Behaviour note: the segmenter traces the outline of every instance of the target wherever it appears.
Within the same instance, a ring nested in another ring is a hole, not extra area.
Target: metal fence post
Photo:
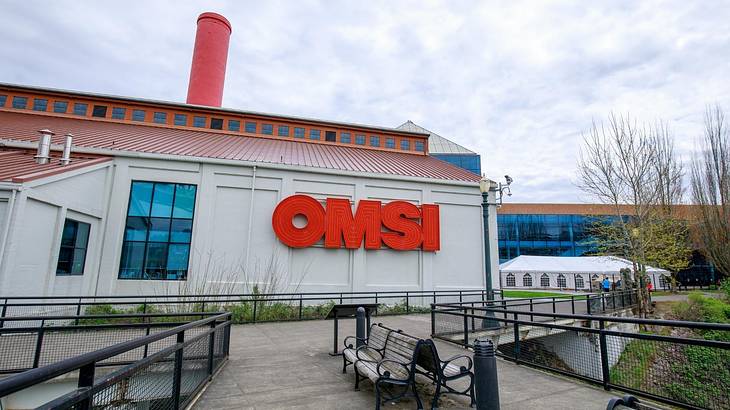
[[[175,353],[175,357],[173,379],[173,386],[172,397],[174,405],[173,404],[173,409],[179,409],[180,407],[181,382],[183,359],[183,345],[185,337],[184,336],[184,331],[182,331],[177,334],[177,340],[178,348]]]
[[[256,322],[257,304],[257,300],[256,297],[253,301],[254,303],[253,312],[253,316],[252,320],[254,324]]]
[[[431,317],[431,337],[434,337],[435,333],[435,303],[434,303],[432,304],[431,305],[431,313],[430,311]]]
[[[79,317],[81,313],[81,298],[79,298],[77,305],[76,315],[77,317],[75,320],[75,325],[78,325],[79,323],[78,315]]]
[[[406,309],[406,313],[409,313],[409,295],[407,291],[406,292],[405,301]]]
[[[94,383],[95,371],[95,367],[96,363],[93,362],[84,366],[79,369],[78,388],[88,388],[92,387]],[[93,399],[93,395],[90,395],[84,399],[77,404],[74,408],[82,410],[87,410],[92,408]]]
[[[605,390],[609,390],[610,378],[610,373],[607,350],[606,336],[604,332],[605,325],[604,320],[600,319],[599,322],[599,334],[600,348],[602,371],[602,377],[603,387]]]
[[[591,296],[589,293],[586,297],[587,310],[587,314],[590,315],[591,315]]]
[[[462,303],[463,301],[463,295],[461,290],[459,290],[459,303]]]
[[[39,365],[41,351],[44,334],[44,325],[45,321],[42,319],[38,333],[37,337],[33,363],[33,368],[37,368]]]
[[[3,303],[2,310],[0,313],[0,318],[3,319],[6,317],[7,308],[8,304],[8,299],[5,299]],[[0,328],[4,327],[4,320],[0,320]]]
[[[212,377],[213,371],[213,362],[215,346],[215,339],[216,331],[214,330],[216,325],[216,321],[212,321],[210,325],[212,331],[209,336],[209,338],[207,364],[208,375]]]
[[[433,304],[436,304],[437,303],[436,296],[436,291],[433,291]]]
[[[514,312],[514,320],[515,320],[513,324],[514,340],[514,345],[513,349],[514,357],[516,363],[519,363],[520,359],[519,360],[520,350],[519,329],[519,325],[517,322],[518,318],[518,314]]]
[[[573,295],[571,295],[571,310],[572,314],[575,314],[575,296]]]
[[[556,312],[556,298],[554,297],[552,297],[552,313],[555,314]],[[556,319],[554,315],[553,318],[554,321]]]
[[[303,314],[303,303],[302,296],[300,293],[299,302],[299,320],[302,320]]]
[[[530,298],[529,301],[530,312],[532,313],[533,311],[533,300],[534,299]],[[534,315],[530,314],[530,321],[534,321]]]
[[[605,312],[606,310],[605,293],[601,293],[601,295],[602,311]]]
[[[143,358],[145,358],[148,356],[148,352],[149,344],[145,344],[143,352]],[[146,328],[146,332],[145,336],[149,336],[151,329],[151,325],[148,321],[148,324]]]
[[[467,309],[463,307],[463,344],[465,348],[468,347],[468,322]]]

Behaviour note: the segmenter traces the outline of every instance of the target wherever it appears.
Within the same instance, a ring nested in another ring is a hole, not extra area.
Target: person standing
[[[609,292],[610,290],[610,282],[608,278],[606,277],[605,276],[602,283],[603,291],[605,292]]]

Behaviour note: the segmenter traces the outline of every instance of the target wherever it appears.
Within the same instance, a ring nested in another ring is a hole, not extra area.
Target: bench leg
[[[355,383],[355,389],[356,391],[359,390],[359,383],[360,379],[359,372],[358,373],[357,368],[355,368],[355,374],[356,378]]]
[[[417,406],[418,410],[423,410],[423,405],[417,391],[415,380],[411,383],[413,393],[415,397],[417,404]]]
[[[471,375],[469,375],[470,379],[469,396],[471,400],[470,407],[476,407],[475,397],[474,388],[474,377]]]
[[[436,388],[434,393],[434,397],[432,401],[432,409],[437,409],[438,407],[438,400],[441,393],[440,391],[441,387],[441,384],[438,382],[436,382]]]
[[[343,355],[343,364],[342,373],[345,374],[346,372],[347,361],[344,354]]]
[[[375,383],[375,388],[376,404],[375,408],[376,410],[380,410],[381,400],[380,385],[379,381]]]

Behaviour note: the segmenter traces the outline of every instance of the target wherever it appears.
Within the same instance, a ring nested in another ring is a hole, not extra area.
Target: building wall
[[[442,160],[469,171],[478,175],[481,175],[481,162],[480,155],[474,154],[452,154],[430,153],[431,156]]]
[[[84,294],[113,295],[250,291],[255,283],[263,290],[295,291],[437,290],[442,289],[485,288],[485,276],[481,197],[478,186],[464,186],[318,173],[302,169],[290,170],[193,162],[117,157],[111,166],[59,178],[21,190],[11,220],[6,252],[13,255],[0,261],[0,283],[6,295],[48,294]],[[271,227],[272,212],[279,201],[293,194],[306,194],[316,198],[341,197],[357,202],[362,199],[407,200],[415,204],[434,203],[441,207],[441,250],[437,253],[418,251],[324,249],[321,243],[307,249],[291,249],[279,242]],[[119,280],[118,276],[131,182],[135,180],[195,184],[197,188],[188,281]],[[92,224],[83,276],[55,276],[63,220],[68,216]],[[494,282],[498,284],[496,212],[493,208],[491,222]],[[0,190],[0,206],[6,203]],[[272,277],[278,285],[271,287]]]

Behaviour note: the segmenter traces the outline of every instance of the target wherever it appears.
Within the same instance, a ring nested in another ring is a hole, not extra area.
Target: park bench
[[[417,372],[420,373],[433,380],[436,387],[432,404],[432,408],[438,408],[438,400],[441,394],[448,393],[467,396],[471,401],[470,405],[475,406],[473,360],[467,355],[457,355],[441,361],[435,343],[430,339],[423,341],[417,360]],[[450,386],[450,382],[468,377],[469,383],[467,388],[462,390],[458,390]]]
[[[415,385],[416,364],[423,340],[404,333],[399,330],[393,330],[379,323],[371,326],[369,335],[364,345],[357,348],[347,343],[357,339],[350,337],[346,338],[346,348],[343,354],[344,358],[343,373],[349,363],[354,363],[355,373],[355,388],[358,389],[361,378],[367,378],[373,382],[376,394],[376,409],[380,409],[382,400],[392,401],[411,396],[415,398],[419,409],[423,407]],[[402,392],[398,394],[392,393],[388,387],[403,388]],[[385,339],[383,344],[383,335]]]

